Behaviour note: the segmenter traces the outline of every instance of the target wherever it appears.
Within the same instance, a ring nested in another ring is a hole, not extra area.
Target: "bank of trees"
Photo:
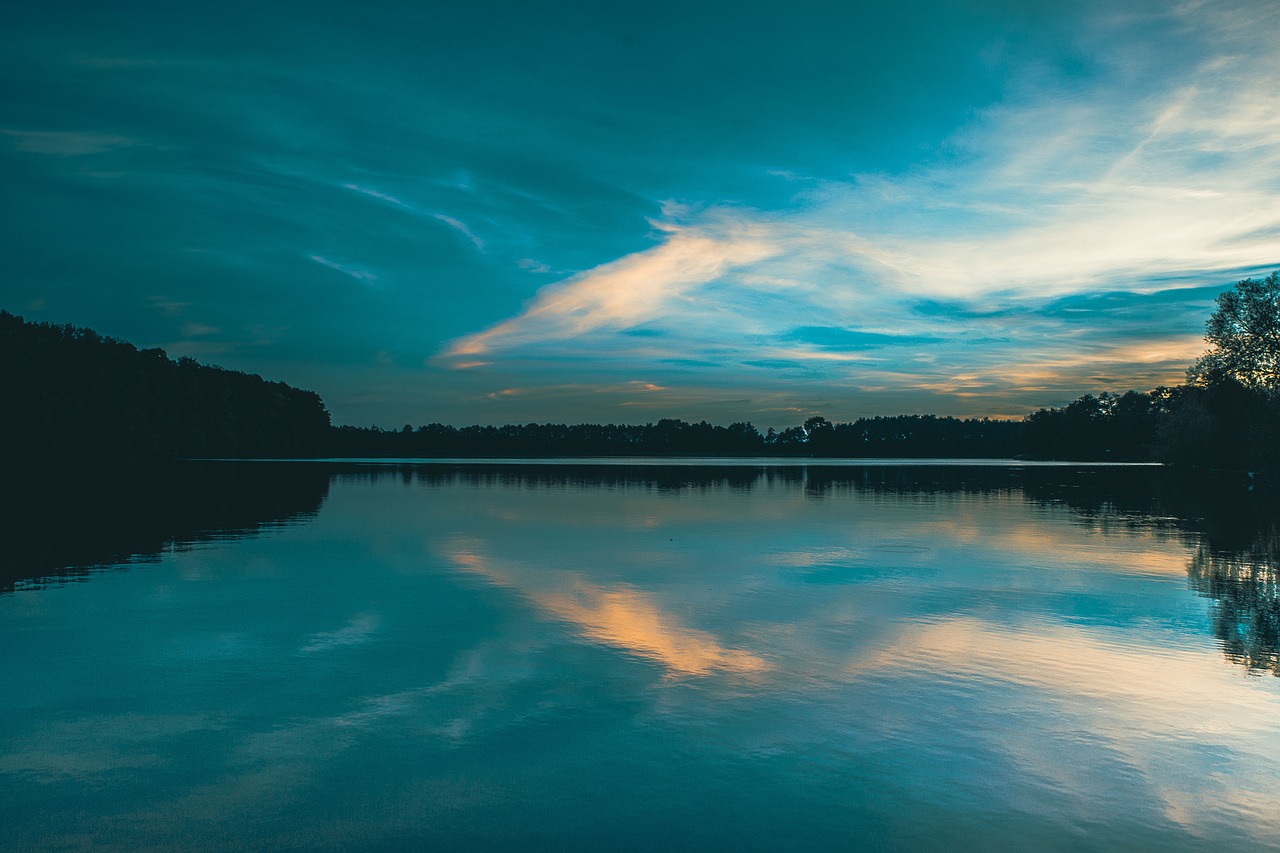
[[[5,455],[185,457],[212,456],[308,456],[324,454],[329,444],[330,417],[318,395],[258,376],[199,364],[191,358],[171,359],[161,349],[142,349],[84,328],[29,322],[0,310],[0,447]]]
[[[340,427],[334,430],[334,455],[345,456],[447,457],[452,456],[684,456],[943,457],[996,457],[1019,453],[1022,426],[1019,422],[912,415],[860,419],[850,423],[832,423],[819,416],[779,432],[771,428],[762,434],[750,421],[723,426],[670,419],[639,425],[613,424],[538,424],[455,427],[438,423],[389,431],[375,428]]]
[[[1158,388],[1152,391],[1085,395],[1063,407],[1041,409],[1020,420],[962,419],[924,415],[877,417],[834,423],[818,415],[779,432],[771,428],[762,433],[749,421],[724,426],[667,419],[641,425],[537,423],[497,426],[406,425],[398,430],[344,426],[333,429],[331,455],[347,457],[734,456],[909,458],[1022,458],[1091,461],[1160,461],[1243,470],[1280,470],[1280,397],[1228,378],[1213,382]]]
[[[1207,352],[1188,369],[1188,381],[1181,385],[1119,395],[1086,395],[1064,407],[1038,410],[1027,417],[1023,448],[1028,455],[1042,458],[1151,460],[1250,471],[1280,471],[1280,274],[1273,273],[1261,280],[1245,279],[1217,297],[1217,307],[1206,323]]]
[[[1041,409],[1018,421],[906,415],[833,423],[818,415],[779,432],[740,422],[724,426],[667,419],[641,425],[538,423],[497,426],[406,425],[400,429],[333,427],[319,395],[252,375],[200,365],[191,359],[170,360],[162,350],[142,350],[86,329],[33,323],[0,311],[0,397],[8,414],[0,422],[0,445],[6,453],[126,456],[342,456],[346,457],[747,456],[996,458],[1013,457],[1072,460],[1163,461],[1253,471],[1280,471],[1280,273],[1259,280],[1245,279],[1221,295],[1205,329],[1209,350],[1189,369],[1187,383],[1174,387],[1083,396],[1065,406]]]

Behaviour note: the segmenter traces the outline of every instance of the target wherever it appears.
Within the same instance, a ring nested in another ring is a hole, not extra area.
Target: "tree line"
[[[1208,351],[1189,369],[1187,383],[1150,390],[1087,394],[1064,406],[1039,409],[1020,420],[962,419],[921,414],[866,418],[835,424],[818,415],[780,432],[770,429],[762,434],[749,422],[720,426],[669,419],[641,426],[541,424],[455,427],[437,423],[397,430],[345,427],[336,429],[335,452],[343,456],[474,456],[641,455],[772,456],[899,458],[1020,458],[1094,461],[1169,462],[1248,471],[1280,471],[1280,273],[1259,280],[1245,279],[1218,297],[1217,307],[1205,326]]]
[[[939,457],[943,458],[1012,456],[1021,446],[1022,422],[915,415],[864,418],[851,423],[832,423],[821,417],[812,417],[802,425],[762,433],[751,422],[739,422],[724,426],[667,419],[641,425],[529,423],[522,425],[455,427],[438,423],[398,430],[350,427],[336,427],[334,449],[337,456],[469,457],[482,456],[519,457],[560,456],[680,456]]]
[[[1246,278],[1216,298],[1216,308],[1206,323],[1207,350],[1188,370],[1185,384],[1146,391],[1084,396],[1064,407],[1038,410],[1027,417],[1026,452],[1030,456],[1089,459],[1110,458],[1162,461],[1238,470],[1274,472],[1280,470],[1280,271],[1260,279]]]
[[[0,420],[0,445],[8,455],[52,455],[70,457],[295,457],[323,455],[330,445],[330,417],[318,394],[250,374],[203,365],[190,358],[170,359],[162,349],[143,349],[85,328],[32,322],[0,310],[0,400],[4,400],[5,414]]]
[[[641,425],[540,423],[456,427],[440,423],[397,429],[333,425],[319,395],[252,375],[199,364],[191,358],[169,359],[162,349],[142,349],[79,327],[32,323],[0,310],[0,394],[10,415],[0,420],[0,441],[8,453],[157,457],[319,457],[743,456],[1001,458],[1178,462],[1248,471],[1280,471],[1280,273],[1260,280],[1245,279],[1221,295],[1206,327],[1207,353],[1189,368],[1185,384],[1146,391],[1087,394],[1062,407],[1043,408],[1019,420],[967,419],[921,415],[864,418],[837,424],[817,415],[788,429],[760,431],[748,421],[724,426],[667,419]]]
[[[439,423],[391,430],[345,426],[333,429],[332,455],[346,457],[740,456],[894,458],[1018,458],[1056,460],[1184,463],[1239,470],[1280,470],[1280,397],[1229,378],[1200,385],[1189,384],[1143,392],[1087,394],[1062,407],[1042,408],[1020,420],[966,419],[928,415],[879,416],[835,424],[818,415],[780,432],[771,428],[762,434],[750,421],[723,426],[669,419],[643,425],[530,423],[522,425],[456,427]]]

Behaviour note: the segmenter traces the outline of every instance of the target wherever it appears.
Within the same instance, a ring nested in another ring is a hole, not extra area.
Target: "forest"
[[[4,399],[5,415],[0,421],[0,445],[7,456],[110,457],[172,458],[177,457],[302,457],[326,454],[330,443],[330,417],[318,394],[249,374],[203,365],[190,358],[170,359],[162,349],[143,349],[80,327],[26,322],[22,318],[0,310],[0,399]]]
[[[0,444],[8,455],[166,458],[704,456],[1010,458],[1094,461],[1159,461],[1254,472],[1280,470],[1280,273],[1259,280],[1245,279],[1220,295],[1206,327],[1207,352],[1188,369],[1186,383],[1144,391],[1089,393],[1062,407],[1043,408],[1015,421],[912,414],[833,423],[818,415],[778,432],[743,421],[724,426],[667,419],[641,425],[532,423],[498,426],[405,425],[400,429],[332,425],[320,395],[249,374],[203,365],[190,358],[170,359],[161,349],[142,349],[84,328],[30,322],[0,310],[0,392],[8,413],[0,422]]]

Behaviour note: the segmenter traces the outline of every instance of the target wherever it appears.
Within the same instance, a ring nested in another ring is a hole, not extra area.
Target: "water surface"
[[[23,527],[4,554],[8,593],[0,596],[0,791],[7,843],[18,849],[196,849],[615,848],[1165,850],[1274,849],[1280,839],[1280,686],[1276,661],[1276,538],[1270,504],[1233,483],[1191,484],[1164,470],[945,466],[307,465],[210,463],[100,478],[70,499],[64,489],[35,486]]]

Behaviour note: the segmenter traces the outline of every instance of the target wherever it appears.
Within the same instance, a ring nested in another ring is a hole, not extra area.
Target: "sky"
[[[1280,268],[1280,6],[1272,2],[1107,2],[676,3],[474,2],[228,3],[117,2],[16,4],[0,34],[0,307],[30,320],[66,323],[320,392],[337,423],[398,427],[406,423],[649,422],[665,417],[786,427],[818,413],[836,421],[899,413],[1015,417],[1089,393],[1178,383],[1199,353],[1214,297],[1236,281]]]

